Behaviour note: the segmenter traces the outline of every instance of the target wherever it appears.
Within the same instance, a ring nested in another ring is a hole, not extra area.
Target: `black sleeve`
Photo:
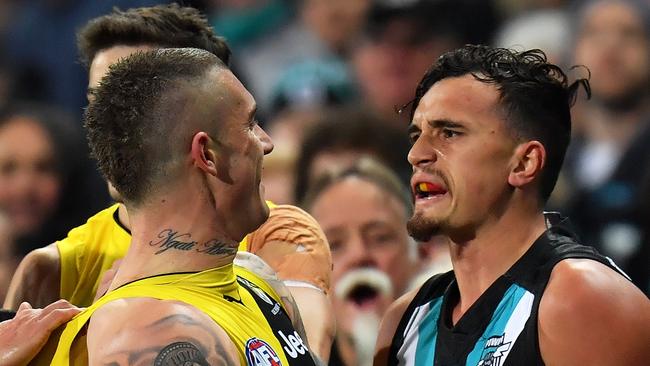
[[[7,320],[13,319],[16,314],[16,312],[12,310],[2,309],[0,309],[0,322]]]

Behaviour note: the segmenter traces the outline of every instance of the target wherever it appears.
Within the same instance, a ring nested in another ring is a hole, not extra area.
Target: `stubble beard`
[[[421,242],[428,242],[432,237],[441,233],[441,229],[445,226],[445,220],[438,220],[425,217],[422,213],[417,212],[407,221],[407,230],[410,236],[414,239]]]

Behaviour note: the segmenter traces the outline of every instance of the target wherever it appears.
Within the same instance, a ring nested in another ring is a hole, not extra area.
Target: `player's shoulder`
[[[410,305],[414,300],[420,290],[420,286],[409,291],[400,297],[391,304],[384,314],[381,322],[376,344],[374,360],[374,365],[388,365],[390,350],[395,337],[396,332],[401,322],[403,317]]]
[[[20,266],[23,267],[23,271],[32,275],[37,274],[43,274],[45,277],[58,272],[60,258],[59,251],[54,243],[47,246],[33,250],[24,257]]]
[[[130,326],[137,327],[142,323],[145,323],[172,315],[177,315],[179,319],[190,319],[205,320],[210,318],[198,309],[188,304],[182,302],[169,300],[163,300],[147,297],[132,297],[112,300],[98,307],[94,312],[91,319],[91,324],[103,326],[108,326],[112,323],[119,323]]]
[[[650,334],[650,300],[626,278],[615,270],[597,261],[588,259],[566,259],[561,261],[554,267],[548,284],[541,298],[538,321],[540,346],[541,353],[547,363],[553,363],[559,360],[569,360],[575,364],[600,364],[596,361],[610,364],[607,360],[622,365],[632,365],[642,358],[649,356],[646,342]]]
[[[21,261],[14,276],[21,279],[23,286],[29,289],[38,288],[42,282],[53,279],[59,271],[60,255],[54,243],[47,246],[33,250],[26,255]]]
[[[191,305],[178,301],[164,300],[142,297],[113,300],[99,307],[92,315],[88,329],[89,359],[108,363],[119,355],[133,356],[149,354],[150,361],[163,361],[172,354],[184,352],[196,358],[191,360],[198,364],[230,365],[238,363],[238,354],[234,344],[224,330],[206,314]]]
[[[269,217],[261,226],[250,235],[248,249],[254,252],[256,247],[263,247],[265,242],[274,240],[298,244],[297,241],[312,245],[328,247],[325,236],[316,220],[308,213],[302,209],[292,205],[282,204],[271,206]]]
[[[421,289],[421,287],[417,287],[409,291],[401,296],[390,305],[386,312],[382,322],[383,323],[394,331],[397,327],[399,323],[404,315],[407,309],[413,302],[415,298]]]
[[[27,254],[21,261],[12,278],[3,306],[10,309],[17,309],[21,302],[26,301],[37,307],[45,306],[59,298],[59,290],[60,256],[55,243],[45,247],[36,249]]]
[[[45,247],[36,249],[27,254],[20,263],[21,271],[31,276],[29,277],[43,279],[59,272],[60,254],[55,244],[51,244]]]
[[[556,315],[561,315],[565,312],[571,313],[578,311],[586,305],[593,306],[614,308],[632,302],[643,302],[648,299],[625,277],[620,273],[600,262],[594,260],[573,258],[562,260],[555,265],[551,273],[548,284],[542,296],[542,301],[540,311],[545,312],[550,312]]]
[[[287,204],[278,204],[271,207],[270,211],[270,215],[269,219],[274,219],[272,220],[281,219],[291,219],[296,220],[304,224],[318,226],[317,222],[311,215],[301,208],[293,205]]]

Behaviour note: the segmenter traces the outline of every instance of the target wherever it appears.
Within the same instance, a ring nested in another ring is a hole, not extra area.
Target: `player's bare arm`
[[[108,303],[96,311],[90,321],[87,338],[89,365],[93,366],[106,365],[116,366],[137,365],[240,365],[236,348],[225,332],[209,317],[195,308],[179,302],[158,300],[149,298],[132,298],[118,300]]]
[[[31,252],[22,260],[15,273],[11,281],[10,286],[3,307],[7,309],[17,310],[22,302],[28,302],[35,308],[42,308],[54,302],[60,298],[60,255],[55,242],[45,247],[37,249]]]
[[[377,366],[388,365],[388,357],[390,349],[396,330],[399,325],[400,321],[408,306],[413,300],[420,288],[416,288],[403,295],[394,302],[387,310],[382,319],[376,345],[373,365]]]
[[[646,296],[628,280],[613,270],[595,261],[580,259],[569,259],[561,262],[554,268],[547,288],[542,298],[539,313],[539,341],[541,354],[545,364],[551,366],[577,365],[608,366],[628,366],[646,364],[650,356],[650,302]]]
[[[287,286],[298,308],[305,330],[310,348],[318,357],[322,361],[326,363],[329,360],[332,343],[336,333],[336,322],[330,299],[319,289],[309,287],[291,286]]]

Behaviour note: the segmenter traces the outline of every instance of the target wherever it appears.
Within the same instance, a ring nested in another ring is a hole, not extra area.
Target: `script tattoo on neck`
[[[158,255],[172,249],[183,251],[191,251],[211,255],[228,255],[235,254],[238,248],[218,239],[212,239],[200,244],[197,241],[193,240],[190,233],[184,233],[180,234],[176,231],[172,229],[163,229],[157,236],[157,240],[153,240],[149,242],[149,245],[153,247],[159,247],[160,249],[153,254]]]
[[[191,239],[191,234],[187,233],[182,234],[178,234],[178,232],[171,229],[164,229],[156,236],[161,240],[155,241],[150,241],[149,246],[157,246],[161,249],[154,253],[157,255],[162,253],[170,249],[175,249],[185,251],[189,251],[195,248],[197,242]]]
[[[197,248],[196,251],[200,253],[203,253],[211,255],[234,254],[236,253],[237,249],[236,247],[229,246],[225,243],[217,239],[211,239],[204,243],[201,248]]]

